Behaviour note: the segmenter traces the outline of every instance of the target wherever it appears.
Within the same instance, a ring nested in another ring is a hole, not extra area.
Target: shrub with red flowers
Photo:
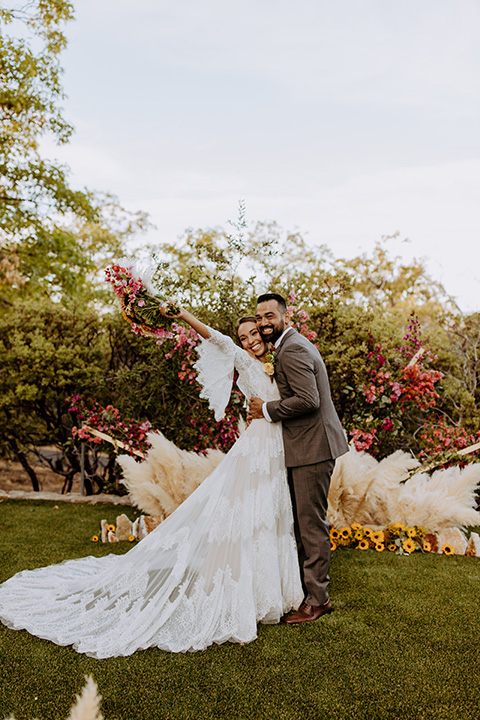
[[[453,464],[463,466],[472,461],[479,460],[476,456],[471,454],[459,456],[458,451],[476,444],[480,441],[480,430],[475,436],[457,425],[448,423],[441,417],[440,419],[425,422],[419,435],[419,441],[422,448],[418,454],[418,458],[438,463],[437,467],[447,467]]]
[[[149,420],[139,424],[135,419],[123,419],[119,410],[111,405],[104,407],[97,402],[83,398],[78,394],[73,396],[68,400],[70,404],[68,411],[75,419],[77,423],[72,429],[72,437],[88,441],[103,447],[105,442],[99,436],[89,432],[88,428],[92,428],[110,436],[123,444],[122,452],[135,456],[135,452],[146,453],[150,447],[146,434],[153,429]],[[111,450],[112,445],[107,443],[106,447]]]
[[[411,446],[412,436],[425,421],[425,413],[435,406],[439,396],[437,388],[443,374],[429,366],[437,359],[432,350],[426,348],[421,337],[421,328],[417,319],[412,315],[400,344],[393,339],[388,342],[377,342],[369,332],[365,341],[366,351],[362,374],[357,376],[350,386],[345,387],[344,391],[349,399],[343,421],[345,427],[357,450],[364,450],[376,456],[383,456],[397,449],[418,449]]]

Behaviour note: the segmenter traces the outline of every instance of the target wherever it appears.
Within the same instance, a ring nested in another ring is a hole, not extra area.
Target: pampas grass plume
[[[80,695],[76,695],[76,702],[72,707],[66,720],[104,720],[103,716],[100,711],[100,706],[101,696],[98,692],[98,688],[92,676],[86,676],[86,684]],[[15,720],[15,717],[12,715],[4,720]]]
[[[77,700],[75,704],[71,709],[69,714],[67,720],[104,720],[100,710],[101,695],[98,694],[98,688],[92,676],[88,676],[86,684],[81,694],[76,696]]]

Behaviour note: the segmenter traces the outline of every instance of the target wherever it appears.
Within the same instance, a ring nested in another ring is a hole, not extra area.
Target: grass
[[[258,640],[251,644],[214,646],[201,653],[173,655],[153,648],[126,658],[95,660],[29,635],[0,626],[0,719],[14,712],[16,720],[63,720],[84,684],[84,675],[92,674],[103,697],[102,712],[106,720],[188,719],[199,720],[271,718],[277,720],[423,720],[478,719],[480,715],[478,604],[480,596],[480,560],[473,558],[417,554],[407,557],[344,549],[333,554],[331,593],[336,612],[316,622],[298,627],[260,626]],[[128,543],[107,546],[90,542],[103,516],[112,522],[120,512],[133,513],[127,508],[62,504],[54,510],[54,503],[43,501],[6,501],[0,504],[0,581],[18,571],[89,554],[101,555],[128,551]]]

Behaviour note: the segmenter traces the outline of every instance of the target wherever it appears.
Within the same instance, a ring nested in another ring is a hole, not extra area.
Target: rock
[[[448,544],[453,547],[456,555],[464,555],[467,545],[466,538],[459,528],[453,527],[441,530],[438,535],[439,552],[444,544]]]
[[[116,523],[116,534],[118,541],[128,541],[129,536],[132,534],[132,523],[128,517],[124,514],[117,516]]]
[[[132,534],[135,538],[139,540],[142,539],[139,535],[139,527],[140,517],[133,522],[132,527]]]
[[[138,540],[142,540],[160,524],[164,518],[161,516],[156,517],[150,516],[141,515],[132,525],[132,533]]]
[[[109,543],[115,543],[119,541],[118,537],[116,536],[115,532],[109,531],[108,530],[107,538]]]
[[[109,523],[106,519],[102,519],[104,520],[101,520],[101,542],[104,543],[108,542],[108,527]]]
[[[429,543],[431,550],[432,553],[438,553],[439,551],[439,543],[437,535],[433,533],[427,533],[424,538],[424,541]]]
[[[472,532],[469,539],[465,553],[468,557],[480,557],[480,536],[478,533]]]
[[[162,522],[163,518],[164,517],[159,516],[155,517],[147,516],[143,516],[144,518],[144,522],[146,533],[147,535],[151,532]]]

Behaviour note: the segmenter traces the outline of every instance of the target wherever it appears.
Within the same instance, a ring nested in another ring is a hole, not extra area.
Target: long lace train
[[[102,558],[88,557],[18,574],[0,586],[0,619],[11,628],[23,629],[61,645],[74,645],[77,651],[99,658],[128,655],[139,649],[154,646],[174,652],[203,649],[213,643],[248,642],[256,638],[256,622],[277,623],[283,613],[298,606],[303,597],[299,575],[295,542],[292,533],[292,514],[286,477],[280,427],[258,419],[251,424],[225,458],[195,492],[153,532],[123,556],[112,555]]]

